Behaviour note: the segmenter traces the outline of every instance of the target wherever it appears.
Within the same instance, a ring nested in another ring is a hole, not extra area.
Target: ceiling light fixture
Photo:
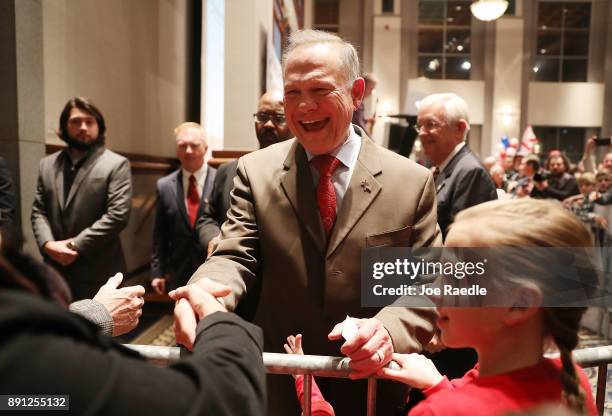
[[[478,0],[470,5],[470,8],[473,15],[480,20],[485,21],[491,21],[496,19],[502,16],[506,10],[508,6],[508,0]]]

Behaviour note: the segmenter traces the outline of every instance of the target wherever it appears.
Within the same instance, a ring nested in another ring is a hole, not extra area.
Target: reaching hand
[[[289,354],[304,355],[304,352],[302,348],[302,335],[300,334],[294,335],[296,336],[291,335],[287,337],[287,343],[284,344],[285,351]]]
[[[142,308],[144,304],[143,296],[146,290],[140,285],[121,288],[118,288],[123,279],[122,273],[118,273],[109,279],[106,284],[101,287],[93,299],[103,305],[109,312],[113,319],[113,336],[123,335],[136,327],[142,314]]]
[[[394,353],[392,359],[400,365],[401,369],[397,370],[386,368],[381,368],[376,374],[392,380],[401,382],[422,390],[429,388],[439,383],[443,378],[431,360],[420,354],[413,353],[411,354],[400,354]]]
[[[190,305],[187,299],[180,299],[175,303],[174,314],[174,322],[173,327],[177,344],[182,345],[191,351],[193,348],[193,344],[195,340],[197,321],[197,317],[194,311]]]
[[[300,334],[294,335],[296,336],[291,335],[287,337],[287,343],[285,343],[283,347],[288,354],[303,355],[305,354],[302,348],[302,335]],[[293,377],[296,378],[300,375],[298,374],[292,374]]]
[[[392,355],[394,351],[393,345],[389,334],[380,321],[374,318],[357,320],[358,332],[351,340],[347,340],[341,347],[341,352],[351,359],[350,366],[354,371],[348,376],[352,379],[367,377],[376,373],[380,368],[385,366],[392,359]],[[327,337],[331,340],[341,339],[343,323],[338,323]]]
[[[195,340],[197,321],[217,310],[226,311],[225,307],[220,299],[214,299],[225,296],[231,293],[231,288],[222,284],[213,281],[207,278],[203,278],[196,283],[176,289],[168,294],[173,300],[177,300],[174,311],[174,330],[177,343],[191,350]],[[214,304],[211,303],[210,299],[214,300]]]
[[[153,278],[151,282],[151,286],[157,294],[161,294],[160,295],[165,293],[166,285],[166,280],[162,277],[155,277],[157,278]]]

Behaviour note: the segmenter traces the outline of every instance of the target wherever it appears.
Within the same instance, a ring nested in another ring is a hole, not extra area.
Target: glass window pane
[[[516,1],[517,0],[509,0],[507,9],[506,10],[504,14],[504,16],[513,16],[515,15]]]
[[[418,51],[422,53],[441,53],[443,45],[443,29],[419,29],[418,34]]]
[[[468,26],[471,24],[471,20],[470,1],[447,1],[447,25],[459,25]]]
[[[538,28],[559,28],[562,26],[562,22],[563,6],[562,2],[540,2],[538,9]]]
[[[575,2],[571,3],[566,3],[564,8],[565,18],[565,27],[574,28],[589,28],[590,26],[591,4],[588,2]]]
[[[424,77],[432,79],[442,79],[442,55],[438,56],[420,56],[418,60],[418,65],[419,77]]]
[[[315,0],[314,15],[314,24],[338,24],[339,20],[339,0]]]
[[[559,58],[537,58],[532,69],[533,77],[534,81],[544,81],[559,82]]]
[[[394,0],[383,0],[382,5],[382,13],[393,13],[394,11]]]
[[[538,30],[536,55],[560,55],[561,51],[561,30]]]
[[[469,55],[462,57],[450,57],[446,58],[446,79],[469,79],[470,77],[471,62],[470,61]]]
[[[419,24],[436,24],[440,25],[443,24],[444,12],[444,2],[439,0],[419,0]]]
[[[566,55],[583,56],[587,57],[589,50],[589,33],[585,31],[573,31],[569,30],[565,31],[564,42],[564,49],[563,54]]]
[[[585,82],[587,79],[587,59],[564,59],[562,66],[562,82]]]
[[[445,45],[445,49],[447,53],[469,53],[471,48],[470,49],[471,39],[471,33],[469,29],[448,29],[447,32],[447,41]]]
[[[541,154],[546,155],[552,150],[558,149],[558,142],[557,138],[558,128],[554,127],[545,127],[533,126],[534,133],[540,142],[541,148]]]
[[[577,163],[581,159],[585,134],[586,133],[584,128],[571,128],[561,127],[559,130],[559,148],[566,153],[572,162]]]

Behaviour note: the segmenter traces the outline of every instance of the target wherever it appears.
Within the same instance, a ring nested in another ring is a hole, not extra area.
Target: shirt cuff
[[[104,305],[92,299],[83,299],[85,300],[76,301],[69,305],[70,311],[82,316],[100,327],[104,335],[112,336],[114,327],[113,319],[111,315]]]

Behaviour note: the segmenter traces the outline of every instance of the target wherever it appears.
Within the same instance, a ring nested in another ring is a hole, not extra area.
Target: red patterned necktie
[[[336,168],[340,165],[340,161],[334,157],[329,155],[320,155],[315,157],[311,161],[312,165],[316,168],[320,175],[317,187],[317,201],[321,218],[327,239],[330,237],[336,218],[336,196],[332,180],[332,175]]]
[[[189,178],[189,183],[187,197],[187,208],[189,220],[192,227],[195,226],[195,223],[200,202],[198,193],[197,188],[196,177],[192,174]]]

